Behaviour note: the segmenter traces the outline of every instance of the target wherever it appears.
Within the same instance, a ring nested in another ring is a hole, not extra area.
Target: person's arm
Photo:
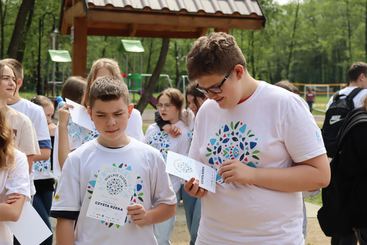
[[[219,171],[219,173],[222,177],[225,183],[232,183],[256,185],[265,188],[277,191],[288,192],[292,192],[313,190],[327,186],[330,181],[330,169],[328,160],[326,154],[321,155],[313,158],[296,164],[294,166],[286,168],[252,168],[236,160],[229,160],[223,163]]]
[[[65,105],[63,108],[59,109],[59,114],[58,135],[58,159],[61,170],[67,157],[70,152],[69,140],[68,133],[68,122],[70,114],[67,107]]]
[[[14,222],[18,220],[20,216],[25,200],[25,196],[21,195],[16,195],[12,197],[13,196],[9,195],[11,200],[4,203],[0,203],[0,221],[12,221]]]
[[[70,219],[58,218],[57,217],[56,232],[56,244],[61,245],[73,245],[74,243],[74,233],[75,221]]]
[[[181,135],[181,130],[177,127],[174,125],[173,125],[168,121],[163,120],[158,111],[156,111],[155,114],[155,121],[161,131],[164,131],[173,137],[179,137],[177,136]]]
[[[49,148],[40,148],[40,153],[42,154],[38,155],[34,155],[33,160],[33,161],[37,161],[48,160],[50,157],[51,153],[51,149]]]
[[[128,207],[128,215],[132,216],[131,217],[131,220],[136,224],[140,226],[155,224],[160,223],[168,219],[174,215],[175,215],[176,211],[176,205],[171,205],[160,203],[162,204],[159,204],[155,207],[149,210],[145,210],[145,209],[141,204],[137,204],[129,206]]]

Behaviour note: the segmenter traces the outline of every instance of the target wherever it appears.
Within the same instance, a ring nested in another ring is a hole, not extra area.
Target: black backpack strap
[[[353,99],[363,88],[358,87],[356,88],[355,88],[347,95],[346,100],[348,104],[348,105],[350,108],[354,108],[354,104]]]
[[[340,129],[338,137],[337,151],[339,150],[345,137],[350,130],[356,125],[360,123],[367,122],[367,113],[365,109],[363,108],[358,108],[352,111],[347,115],[347,119],[344,123]]]

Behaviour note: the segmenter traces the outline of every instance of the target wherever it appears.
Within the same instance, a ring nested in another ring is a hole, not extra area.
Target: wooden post
[[[87,21],[85,17],[78,17],[74,18],[74,26],[73,43],[72,48],[73,46],[72,68],[72,74],[75,76],[79,76],[86,77],[87,75],[86,69],[87,59]]]

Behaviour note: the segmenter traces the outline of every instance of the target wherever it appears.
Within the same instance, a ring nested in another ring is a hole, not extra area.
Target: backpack
[[[363,88],[356,88],[351,91],[349,95],[345,96],[345,95],[338,92],[333,96],[333,100],[325,114],[325,117],[322,129],[321,128],[322,135],[327,153],[328,157],[332,158],[336,155],[337,141],[337,136],[341,126],[343,123],[348,113],[354,109],[354,104],[353,99]]]
[[[317,217],[322,230],[326,236],[333,236],[337,234],[345,234],[351,230],[348,214],[342,210],[340,203],[340,196],[338,188],[338,166],[344,163],[340,161],[341,153],[348,154],[348,152],[342,152],[343,142],[344,138],[353,127],[358,124],[363,123],[367,123],[367,111],[363,108],[359,108],[350,112],[345,119],[343,124],[341,127],[337,137],[337,142],[336,153],[330,164],[331,170],[331,177],[330,184],[326,187],[322,189],[322,207],[318,211]],[[348,159],[348,156],[345,158]]]

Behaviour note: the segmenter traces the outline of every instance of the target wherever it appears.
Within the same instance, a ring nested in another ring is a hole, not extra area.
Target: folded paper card
[[[86,108],[83,106],[75,102],[68,99],[66,99],[66,103],[72,106],[73,107],[69,109],[71,118],[74,123],[85,128],[89,130],[94,131],[96,130],[93,122],[87,112]]]
[[[169,151],[168,151],[166,168],[166,172],[172,175],[176,176],[185,180],[189,180],[194,177],[194,178],[199,180],[199,186],[211,192],[215,193],[216,179],[216,170],[202,163],[183,155]]]

